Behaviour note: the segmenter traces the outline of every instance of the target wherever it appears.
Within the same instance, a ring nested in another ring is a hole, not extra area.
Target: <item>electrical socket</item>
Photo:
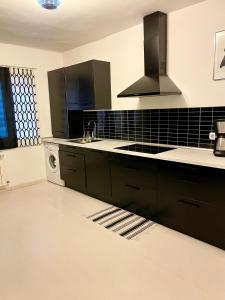
[[[209,135],[209,140],[214,141],[215,141],[216,137],[216,133],[214,132],[210,132]]]

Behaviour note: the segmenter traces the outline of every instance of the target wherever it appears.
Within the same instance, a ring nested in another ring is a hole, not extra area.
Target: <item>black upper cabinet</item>
[[[61,138],[67,137],[67,109],[66,105],[65,88],[65,78],[64,69],[59,69],[52,71],[48,72],[49,93],[50,97],[51,120],[52,126],[52,132],[54,137]]]
[[[73,109],[86,109],[111,109],[111,91],[110,68],[110,63],[108,62],[93,60],[86,62],[64,68],[65,76],[65,80],[66,100],[68,108]]]
[[[93,81],[94,101],[94,108],[97,109],[111,109],[111,79],[110,68],[110,64],[109,62],[105,62],[94,60],[92,62],[92,75]]]
[[[70,109],[86,109],[95,108],[94,97],[94,91],[92,71],[92,62],[84,63],[68,67],[64,69],[65,73],[66,83],[66,98],[67,104]]]
[[[60,138],[70,138],[82,136],[83,131],[82,118],[81,112],[74,112],[91,109],[111,109],[111,91],[110,68],[110,63],[102,61],[92,60],[86,62],[48,72],[49,88],[52,126],[53,136]]]

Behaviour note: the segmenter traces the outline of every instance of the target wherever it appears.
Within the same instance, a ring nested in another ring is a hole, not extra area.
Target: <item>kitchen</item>
[[[9,66],[14,95],[24,95],[16,91],[18,74],[23,77],[22,89],[28,81],[37,106],[30,106],[33,113],[30,118],[35,121],[31,136],[26,140],[26,122],[20,120],[20,103],[15,99],[16,123],[21,147],[2,151],[1,169],[3,189],[0,195],[2,199],[2,234],[9,232],[11,238],[4,237],[10,245],[18,247],[19,259],[10,254],[18,270],[12,275],[13,266],[9,268],[2,291],[5,299],[13,299],[13,293],[19,293],[18,299],[25,293],[23,298],[43,299],[76,297],[80,299],[89,299],[88,291],[92,293],[92,298],[106,298],[109,290],[113,298],[148,299],[150,287],[154,299],[224,299],[225,258],[223,184],[225,170],[224,158],[213,154],[216,125],[218,125],[217,140],[223,124],[214,121],[225,118],[223,80],[217,80],[214,64],[215,49],[214,44],[215,33],[224,31],[223,13],[224,1],[183,1],[177,6],[172,2],[167,7],[164,1],[145,9],[143,0],[143,14],[135,4],[132,10],[140,15],[137,25],[127,25],[125,21],[115,25],[116,30],[105,35],[100,21],[96,23],[96,38],[82,41],[82,34],[69,45],[41,39],[41,34],[35,39],[21,35],[17,45],[1,44],[2,66]],[[55,15],[60,19],[67,13],[71,17],[73,5],[63,1],[55,11],[49,11],[35,5],[34,14],[40,14],[45,22]],[[22,290],[10,291],[7,284],[14,286],[20,270],[27,268],[21,279]],[[50,279],[61,280],[60,268],[65,272],[68,283],[53,284]],[[160,48],[156,42],[149,43],[148,31],[159,39]],[[15,241],[13,227],[22,230],[16,233],[21,237],[21,245]],[[60,265],[51,267],[41,259],[46,259]],[[152,26],[143,24],[143,16],[148,21],[154,18]],[[7,213],[15,214],[11,224],[6,218]],[[55,274],[45,279],[43,269],[48,275],[55,270]],[[23,262],[30,254],[32,258],[30,264]],[[115,6],[104,7],[106,13]],[[40,285],[34,286],[35,275]],[[96,6],[93,15],[101,12]],[[70,264],[79,270],[69,269]],[[3,264],[6,272],[7,259]],[[93,269],[88,269],[87,260]],[[24,284],[28,278],[28,289]],[[140,79],[141,83],[131,86]],[[86,292],[83,285],[88,283]],[[35,74],[35,84],[31,79]],[[72,277],[76,282],[72,287]],[[154,80],[148,80],[154,74]],[[69,259],[64,261],[63,255]],[[128,266],[133,261],[133,267]],[[99,272],[94,269],[99,266]],[[24,237],[27,230],[28,237]]]

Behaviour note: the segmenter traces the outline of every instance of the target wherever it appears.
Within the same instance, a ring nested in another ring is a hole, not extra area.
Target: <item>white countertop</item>
[[[97,142],[82,144],[72,143],[67,140],[63,139],[51,138],[47,138],[43,139],[43,143],[51,143],[60,144],[77,147],[99,150],[129,155],[150,158],[163,160],[183,163],[203,166],[222,169],[225,169],[225,157],[215,157],[212,150],[198,148],[180,147],[175,146],[176,148],[169,151],[164,152],[157,154],[150,154],[130,151],[115,149],[115,148],[134,144],[139,142],[132,141],[110,140],[104,140]],[[156,144],[141,143],[139,144],[152,145],[156,145]],[[166,145],[158,145],[156,146],[169,147]],[[175,148],[173,146],[170,147]]]

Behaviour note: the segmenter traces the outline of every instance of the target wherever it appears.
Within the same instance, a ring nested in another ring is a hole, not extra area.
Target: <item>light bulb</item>
[[[59,0],[38,0],[39,3],[43,8],[48,9],[55,9],[59,6],[61,1]]]

